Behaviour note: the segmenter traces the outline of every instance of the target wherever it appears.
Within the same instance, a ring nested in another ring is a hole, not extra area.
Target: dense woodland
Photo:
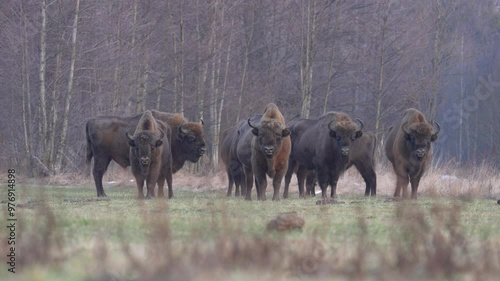
[[[399,0],[296,0],[284,1],[262,0],[108,0],[2,0],[0,4],[0,109],[0,156],[2,169],[16,168],[30,176],[79,171],[84,167],[84,125],[88,118],[101,115],[131,116],[148,108],[181,113],[191,121],[204,120],[208,151],[202,162],[208,167],[217,166],[218,135],[226,128],[251,115],[261,113],[268,102],[275,102],[288,120],[298,116],[314,118],[330,110],[344,111],[365,122],[365,128],[374,132],[381,141],[387,129],[407,107],[416,107],[441,124],[442,130],[436,144],[434,161],[438,164],[476,165],[485,161],[499,167],[500,107],[500,0],[494,0]]]

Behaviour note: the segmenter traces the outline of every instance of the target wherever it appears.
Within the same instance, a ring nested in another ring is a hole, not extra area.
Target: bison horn
[[[401,125],[401,129],[402,129],[404,133],[409,135],[410,133],[406,127],[408,122],[406,122]]]
[[[360,123],[360,126],[359,131],[362,131],[363,127],[364,129],[364,124],[362,120],[361,122],[361,120],[357,118],[356,120]]]
[[[334,131],[336,130],[332,129],[331,124],[335,122],[335,120],[333,120],[329,122],[328,126],[329,130]]]
[[[184,124],[186,123],[181,123],[178,128],[178,133],[181,135],[186,135],[190,132],[188,130],[184,128]]]
[[[127,129],[126,135],[129,140],[133,140],[133,136],[131,136],[129,132],[130,132],[131,129],[129,129],[128,131]]]
[[[165,134],[163,131],[164,130],[159,129],[160,133],[161,133],[159,139],[160,140],[162,140],[164,138]]]
[[[434,121],[435,126],[436,124],[436,129],[434,133],[434,135],[437,135],[440,131],[440,127],[439,123]]]
[[[440,127],[439,123],[438,123],[434,121],[432,122],[434,123],[436,128],[435,128],[434,132],[431,137],[431,141],[433,141],[437,139],[439,131],[440,131]]]
[[[250,122],[251,116],[250,119],[249,117],[247,121],[249,125],[249,126],[254,129],[259,129],[257,128],[251,124],[251,120]]]
[[[201,117],[200,119],[200,122],[203,127],[204,125],[204,121]]]

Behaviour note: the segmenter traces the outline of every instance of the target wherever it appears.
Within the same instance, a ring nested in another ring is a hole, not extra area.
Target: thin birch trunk
[[[56,171],[61,172],[62,168],[62,160],[66,145],[66,141],[68,129],[69,112],[71,100],[73,94],[74,74],[75,70],[76,54],[77,39],[78,29],[78,23],[80,8],[80,0],[76,0],[75,14],[72,29],[72,42],[71,40],[72,47],[70,67],[68,81],[67,94],[65,98],[63,115],[62,122],[62,126],[60,143],[56,158]]]

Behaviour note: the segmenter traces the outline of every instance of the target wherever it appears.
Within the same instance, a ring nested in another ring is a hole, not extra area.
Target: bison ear
[[[438,137],[438,134],[436,133],[437,134],[432,134],[430,140],[432,141],[430,142],[434,142]]]
[[[290,135],[291,133],[290,129],[286,128],[282,130],[282,137],[286,137]]]
[[[364,133],[360,130],[358,132],[357,130],[354,137],[356,138],[354,139],[360,138],[363,134]]]
[[[405,132],[404,131],[405,139],[406,140],[411,142],[412,138],[411,140],[411,135]]]
[[[258,136],[258,129],[254,128],[252,128],[252,133],[253,135]]]
[[[163,141],[162,140],[158,140],[157,142],[156,140],[155,147],[158,147],[162,145],[163,143]]]
[[[129,140],[128,143],[130,147],[135,147],[136,146],[134,141],[133,140]]]

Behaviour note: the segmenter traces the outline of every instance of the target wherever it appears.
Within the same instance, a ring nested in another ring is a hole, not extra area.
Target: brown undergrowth
[[[206,239],[196,233],[187,241],[179,242],[172,238],[166,202],[159,202],[154,216],[150,216],[151,210],[142,205],[144,229],[148,229],[144,244],[137,245],[122,237],[116,248],[104,237],[98,236],[91,254],[91,264],[84,266],[98,269],[85,278],[89,280],[227,280],[231,279],[260,276],[264,279],[293,280],[313,279],[318,280],[344,279],[355,280],[449,280],[459,278],[474,280],[492,280],[500,274],[500,241],[476,241],[467,237],[460,221],[462,209],[460,205],[447,206],[435,204],[430,208],[424,209],[415,204],[396,203],[389,245],[378,245],[368,234],[363,206],[357,207],[358,225],[357,236],[350,243],[333,245],[328,243],[326,238],[316,232],[306,239],[287,234],[272,232],[250,235],[225,223],[225,211],[211,216],[223,216],[220,220],[212,219],[212,231],[217,233],[214,239]],[[78,251],[66,241],[63,228],[49,206],[37,206],[36,217],[31,226],[19,225],[17,246],[21,254],[18,260],[21,269],[36,265],[53,266],[72,259]],[[3,256],[7,249],[2,248]],[[124,261],[117,264],[116,260]]]

